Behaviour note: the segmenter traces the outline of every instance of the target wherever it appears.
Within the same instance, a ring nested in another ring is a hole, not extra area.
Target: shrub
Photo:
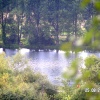
[[[1,63],[0,64],[0,99],[3,100],[49,100],[49,95],[51,95],[55,94],[56,92],[55,90],[53,93],[53,91],[49,91],[47,90],[52,90],[53,86],[49,83],[45,77],[46,76],[44,76],[39,73],[37,73],[31,70],[27,62],[28,61],[27,58],[24,57],[19,54],[19,53],[14,56],[12,60],[12,58],[8,58],[4,56],[6,55],[3,53],[4,54],[0,54],[0,62],[3,62]],[[52,92],[52,94],[50,93]]]

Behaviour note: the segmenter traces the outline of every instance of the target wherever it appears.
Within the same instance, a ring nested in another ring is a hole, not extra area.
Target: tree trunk
[[[18,26],[18,46],[20,42],[20,33],[19,28],[19,24],[20,20],[19,22],[19,16],[17,16]]]
[[[56,33],[56,45],[59,45],[59,28],[58,21],[58,17],[57,20],[56,31],[55,29]]]
[[[1,21],[2,32],[2,36],[3,46],[5,49],[6,41],[6,34],[5,30],[6,24],[6,18],[4,21],[4,15],[2,10],[1,15],[1,19],[2,23]]]
[[[58,53],[59,41],[59,0],[56,0],[55,4],[56,6],[56,25],[55,29],[56,33],[56,39],[57,51]]]
[[[41,39],[40,41],[41,37],[40,39],[41,36],[40,31],[39,25],[40,27],[40,0],[37,0],[35,12],[36,25],[36,32],[37,30],[36,37],[38,42],[38,46],[37,51],[41,48],[41,44],[40,46],[41,43]]]
[[[75,30],[74,32],[75,34],[75,38],[77,38],[77,13],[75,13],[75,17],[74,24],[75,28],[74,26]]]

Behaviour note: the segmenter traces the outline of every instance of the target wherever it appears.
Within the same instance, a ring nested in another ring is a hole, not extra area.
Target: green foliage
[[[50,46],[55,44],[53,38],[52,39],[49,35],[43,34],[45,35],[36,37],[33,35],[30,36],[28,40],[28,41],[30,45],[36,45],[41,47],[44,46],[48,46],[49,45]]]
[[[98,92],[99,87],[100,85],[98,84],[100,81],[100,58],[97,57],[93,55],[92,55],[88,57],[84,60],[85,64],[85,68],[81,68],[79,67],[81,62],[80,60],[76,58],[77,59],[73,61],[70,68],[68,69],[67,70],[63,75],[65,79],[65,83],[69,78],[72,82],[74,79],[74,85],[71,86],[71,88],[73,88],[72,94],[71,95],[66,92],[64,88],[63,91],[67,94],[65,95],[70,95],[70,100],[99,100],[100,98],[100,92]],[[89,48],[87,49],[98,51],[100,50],[99,43],[100,45],[100,28],[99,30],[100,23],[100,19],[99,15],[100,13],[100,9],[98,5],[99,5],[99,0],[94,0],[92,3],[92,0],[83,0],[82,5],[82,7],[85,7],[91,3],[94,5],[94,9],[96,10],[96,13],[92,20],[92,22],[90,28],[84,36],[82,40],[82,44],[78,46],[72,44],[73,41],[68,43],[67,45],[67,43],[62,46],[62,49],[66,51],[67,52],[71,51],[69,50],[75,51],[79,48],[83,46],[84,48],[84,46],[88,46]],[[78,77],[79,72],[78,74],[79,69],[81,73]],[[96,89],[96,91],[94,92],[91,91],[94,89]],[[87,89],[88,89],[88,92],[84,91]],[[79,85],[78,88],[74,88],[77,87],[78,84]],[[67,89],[67,86],[63,87],[65,88],[66,87]],[[82,48],[83,50],[85,49],[83,48]],[[65,96],[64,96],[65,98],[67,97]],[[72,47],[74,46],[74,48]],[[76,64],[75,62],[76,60]],[[77,39],[76,40],[77,42]],[[70,90],[71,92],[71,89]]]
[[[100,79],[100,73],[99,75],[100,71],[100,59],[93,55],[94,56],[91,56],[87,58],[86,58],[85,62],[86,68],[83,72],[83,79],[89,81],[93,81],[94,83],[98,83]],[[84,75],[84,73],[85,73],[85,74]]]
[[[92,6],[88,6],[84,11],[81,9],[80,8],[80,2],[83,0],[69,0],[71,1],[65,0],[42,0],[44,1],[36,0],[38,1],[34,0],[8,0],[10,1],[5,0],[1,0],[0,3],[0,7],[1,23],[2,42],[4,46],[4,47],[9,48],[26,47],[28,48],[32,46],[33,44],[38,46],[38,49],[40,45],[42,47],[43,45],[50,46],[54,44],[61,44],[61,42],[58,36],[65,32],[66,33],[68,33],[68,35],[72,35],[76,37],[79,36],[79,37],[83,35],[86,30],[84,27],[85,23],[87,25],[88,18],[89,19],[91,19],[91,15],[92,17],[94,13],[92,12],[93,8]],[[85,4],[86,4],[90,1],[88,0],[84,0]],[[98,2],[94,4],[97,8],[98,10]],[[55,38],[51,38],[51,35],[55,36],[53,37]],[[24,44],[20,45],[22,42],[20,41],[25,41],[22,43]],[[84,15],[86,17],[87,15],[87,20],[85,17],[84,19]],[[17,44],[19,45],[16,46],[16,43]]]
[[[66,32],[70,35],[74,35],[68,40],[71,40],[63,45],[62,44],[62,49],[68,53],[65,54],[69,55],[70,51],[74,51],[76,53],[87,48],[93,50],[100,50],[100,14],[100,1],[98,0],[83,0],[82,5],[82,7],[86,7],[85,12],[85,16],[84,14],[81,10],[79,4],[80,4],[80,0],[69,0],[71,1],[65,0],[45,0],[41,2],[40,0],[0,0],[0,10],[1,20],[2,38],[4,46],[5,47],[10,47],[10,48],[14,46],[14,48],[18,47],[20,45],[16,45],[17,41],[19,43],[21,38],[24,38],[25,42],[24,43],[28,47],[32,46],[34,44],[38,50],[41,44],[41,46],[45,45],[52,49],[54,47],[49,47],[52,43],[53,45],[55,41],[59,40],[59,36],[57,39],[58,34],[63,33],[61,32]],[[99,92],[97,93],[86,93],[85,94],[84,89],[88,87],[91,88],[97,88],[100,86],[97,84],[100,80],[100,59],[94,56],[89,56],[91,57],[86,58],[85,63],[86,69],[82,69],[78,66],[80,66],[81,60],[77,59],[75,59],[72,63],[70,67],[63,75],[66,80],[70,79],[76,83],[70,87],[69,86],[64,83],[64,88],[59,89],[60,91],[57,95],[57,91],[53,90],[53,87],[45,80],[44,76],[41,75],[34,72],[33,71],[26,67],[28,66],[27,59],[19,54],[18,54],[11,59],[5,58],[5,54],[0,54],[0,99],[8,100],[12,99],[13,100],[17,99],[18,100],[37,100],[46,100],[50,99],[51,100],[55,99],[60,100],[82,100],[80,99],[87,100],[92,100],[98,100],[100,97]],[[79,34],[81,30],[82,35],[84,31],[81,29],[81,25],[84,24],[88,23],[88,21],[92,18],[93,18],[92,22],[89,22],[89,25],[90,31],[87,27],[87,32],[83,37],[82,39],[78,38]],[[78,76],[77,72],[80,68],[82,75]],[[77,83],[78,84],[79,84],[83,87],[79,88],[76,88]],[[51,34],[55,35],[54,40],[50,37]],[[8,44],[13,44],[11,43],[15,43],[14,45],[10,45]],[[94,12],[95,9],[95,14]]]
[[[100,99],[99,95],[100,93],[98,92],[99,88],[99,84],[98,84],[100,81],[100,58],[95,57],[97,56],[91,55],[90,56],[86,58],[84,62],[85,62],[85,66],[86,66],[85,68],[81,68],[79,67],[81,63],[81,61],[77,59],[73,62],[72,62],[71,66],[67,69],[66,68],[66,72],[63,75],[64,81],[63,79],[63,83],[64,87],[61,89],[62,88],[58,89],[61,91],[59,95],[62,99],[60,100],[68,100],[66,99],[71,100],[92,100],[93,97],[95,99],[93,100],[98,100],[99,97]],[[91,89],[96,89],[96,92],[91,92]],[[85,92],[85,91],[88,87],[89,91],[90,92]],[[75,82],[72,84],[68,83],[70,82],[73,81]],[[81,72],[81,74],[78,73],[79,69]],[[68,97],[69,95],[70,99],[68,99]],[[71,81],[68,81],[69,80]]]
[[[39,73],[37,73],[30,69],[28,62],[27,64],[28,60],[27,59],[19,54],[17,54],[12,58],[8,58],[6,57],[5,59],[5,54],[3,53],[1,54],[0,55],[0,63],[1,61],[0,66],[0,100],[16,100],[14,99],[19,100],[50,100],[48,99],[52,97],[52,99],[54,98],[53,95],[57,93],[56,88],[47,81],[46,77],[42,75]]]
[[[85,64],[88,68],[93,65],[93,67],[96,63],[97,62],[98,64],[99,59],[94,55],[92,55],[88,57],[85,59]]]
[[[80,88],[81,89],[76,89],[76,90],[73,94],[70,100],[89,100],[86,96],[86,92],[85,94],[84,89]]]

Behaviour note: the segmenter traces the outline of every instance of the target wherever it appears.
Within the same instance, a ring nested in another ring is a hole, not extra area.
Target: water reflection
[[[18,50],[16,48],[15,50],[9,49],[5,49],[6,56],[12,56],[16,54],[17,51],[18,53]]]
[[[46,52],[42,51],[39,52],[31,51],[28,49],[22,48],[24,49],[20,49],[19,52],[23,55],[27,56],[30,60],[31,58],[30,62],[29,62],[32,67],[35,71],[39,71],[40,72],[43,74],[47,75],[48,79],[53,83],[55,84],[58,83],[56,84],[60,83],[59,77],[60,78],[63,71],[67,69],[65,68],[68,67],[73,58],[74,59],[76,57],[74,53],[70,53],[72,54],[68,57],[65,57],[65,52],[61,51],[58,52],[60,53],[56,53],[55,51]],[[18,51],[16,48],[16,50],[6,49],[5,52],[6,52],[6,56],[11,56],[15,55]],[[79,53],[78,56],[83,58],[84,60],[88,55],[93,54],[86,51],[83,51]],[[99,57],[100,57],[100,53],[93,53],[96,55]],[[0,53],[3,52],[2,48],[1,50],[0,48]]]
[[[56,83],[58,83],[58,79],[57,81],[56,78],[60,77],[61,74],[63,70],[66,66],[68,63],[66,58],[64,54],[64,53],[61,52],[60,54],[60,52],[58,53],[51,51],[53,52],[46,52],[40,51],[42,52],[31,52],[27,53],[27,57],[31,58],[32,59],[32,63],[34,70],[39,71],[43,74],[46,74],[51,82]]]

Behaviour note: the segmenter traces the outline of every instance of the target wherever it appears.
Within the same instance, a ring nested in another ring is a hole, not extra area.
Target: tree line
[[[69,39],[70,35],[74,35],[76,37],[83,34],[84,32],[84,31],[88,30],[90,22],[89,21],[93,16],[95,13],[94,8],[92,3],[88,4],[88,5],[83,11],[80,7],[80,4],[82,0],[0,0],[0,29],[1,43],[1,47],[6,47],[8,48],[12,46],[13,48],[15,45],[15,48],[20,46],[21,45],[25,46],[29,48],[31,47],[29,46],[37,47],[48,46],[54,45],[55,46],[59,46],[61,43],[59,36],[60,35],[65,34],[63,35],[67,35],[67,41]],[[52,39],[51,35],[55,36]]]

